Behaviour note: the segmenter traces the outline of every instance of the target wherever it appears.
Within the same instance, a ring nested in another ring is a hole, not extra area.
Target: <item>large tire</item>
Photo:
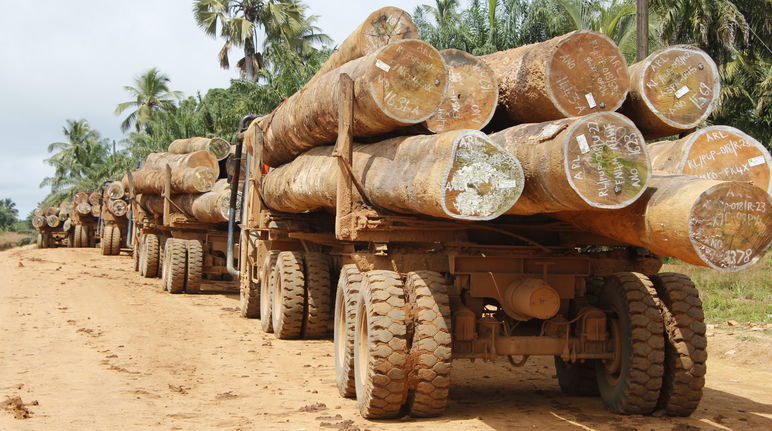
[[[674,273],[662,273],[651,277],[660,300],[660,304],[665,326],[665,362],[663,382],[657,407],[672,416],[689,416],[697,407],[702,397],[702,392],[705,382],[707,347],[706,329],[701,301],[698,292],[693,283],[686,275]]]
[[[391,418],[398,415],[407,395],[407,332],[405,314],[405,295],[402,281],[396,272],[383,270],[368,271],[363,278],[363,283],[358,297],[354,339],[356,396],[361,415],[368,419],[378,419]]]
[[[260,296],[259,294],[261,328],[266,333],[273,333],[273,298],[272,289],[274,273],[279,251],[273,250],[268,252],[260,268]]]
[[[332,328],[332,313],[331,290],[330,263],[328,255],[317,252],[309,252],[304,255],[305,267],[306,313],[303,325],[303,338],[310,339],[328,337]]]
[[[83,227],[82,225],[78,224],[76,224],[73,229],[73,232],[71,232],[71,235],[73,247],[78,248],[86,246],[82,244],[81,239],[81,234]]]
[[[81,230],[80,237],[80,246],[85,248],[88,247],[92,247],[92,243],[91,243],[93,236],[90,229],[89,225],[83,225]]]
[[[36,245],[38,249],[40,249],[44,248],[43,245],[43,235],[40,233],[37,234]]]
[[[341,396],[349,398],[355,397],[356,391],[354,369],[354,339],[356,315],[356,307],[362,280],[362,275],[354,264],[347,264],[342,267],[337,286],[336,293],[334,317],[334,349],[337,387]]]
[[[417,417],[435,417],[441,415],[447,407],[452,360],[451,313],[446,280],[442,274],[432,271],[416,271],[407,273],[405,284],[405,292],[411,313],[413,332],[409,350],[412,368],[408,370],[409,389],[406,407],[410,415]]]
[[[122,234],[119,226],[112,225],[111,255],[120,255]]]
[[[187,248],[185,240],[175,238],[171,238],[166,241],[164,255],[165,260],[163,270],[165,275],[164,280],[165,284],[164,286],[166,290],[173,294],[182,293],[184,289],[187,255]]]
[[[304,265],[303,254],[299,252],[285,251],[279,253],[271,281],[272,285],[272,314],[274,335],[280,339],[296,339],[301,337],[304,317],[305,288]]]
[[[142,240],[140,241],[142,249],[140,257],[140,273],[147,278],[152,278],[158,276],[160,252],[158,235],[152,233],[143,235]]]
[[[67,236],[66,245],[68,248],[74,248],[75,246],[75,236],[73,232],[73,230],[71,230],[67,232]]]
[[[112,255],[113,231],[112,226],[106,225],[103,230],[100,243],[100,249],[102,255]]]
[[[192,239],[186,241],[187,255],[187,266],[185,276],[184,288],[186,293],[191,294],[200,293],[201,289],[203,262],[203,248],[201,242],[198,240]]]
[[[644,275],[631,272],[622,272],[608,277],[599,298],[600,307],[609,312],[608,319],[612,339],[619,348],[616,360],[600,361],[596,362],[596,373],[600,395],[607,408],[614,412],[624,414],[651,414],[656,406],[661,388],[664,369],[664,331],[663,320],[657,304],[658,300],[655,290],[650,280]]]
[[[247,318],[255,318],[260,317],[260,284],[252,280],[253,270],[252,264],[248,257],[250,251],[250,243],[246,236],[245,231],[242,231],[239,243],[240,254],[239,258],[240,274],[240,295],[239,299],[240,316]]]
[[[140,263],[139,255],[140,257],[140,250],[139,246],[136,242],[133,244],[132,251],[132,256],[134,271],[138,272],[140,268],[139,261]]]
[[[598,396],[599,392],[595,368],[595,361],[589,361],[585,363],[565,363],[559,356],[555,356],[554,361],[556,373],[561,391],[567,395],[576,396]]]

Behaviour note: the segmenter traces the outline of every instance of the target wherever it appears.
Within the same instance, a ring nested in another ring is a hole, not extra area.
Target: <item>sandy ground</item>
[[[563,396],[558,389],[551,360],[532,360],[525,368],[515,369],[508,364],[455,361],[450,406],[445,417],[429,420],[363,421],[353,400],[339,398],[335,385],[331,341],[281,341],[261,332],[258,321],[238,316],[238,295],[220,287],[198,296],[171,295],[160,290],[158,279],[141,279],[132,269],[130,256],[106,257],[91,249],[38,249],[28,246],[0,252],[0,430],[214,430],[312,430],[316,429],[375,430],[508,430],[512,429],[589,430],[684,430],[772,429],[772,373],[769,368],[772,336],[748,329],[714,330],[710,339],[710,355],[706,394],[695,415],[685,419],[614,415],[606,412],[599,399]]]

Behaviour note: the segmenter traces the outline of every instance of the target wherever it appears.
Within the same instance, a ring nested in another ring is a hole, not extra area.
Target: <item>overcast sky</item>
[[[221,70],[215,58],[223,42],[208,37],[195,25],[192,14],[192,0],[53,0],[19,1],[0,0],[3,12],[0,16],[0,198],[10,198],[15,201],[21,217],[25,217],[47,194],[48,190],[37,187],[42,179],[53,174],[53,169],[42,161],[48,156],[46,149],[49,143],[64,140],[62,129],[67,119],[85,119],[104,136],[119,142],[124,138],[119,129],[121,119],[113,114],[116,105],[129,99],[122,86],[132,84],[133,77],[155,66],[171,78],[171,88],[189,95],[219,87],[228,87],[230,79],[237,77],[236,70]],[[435,3],[431,0],[306,0],[312,14],[319,15],[318,25],[338,44],[370,13],[380,7],[393,5],[412,13],[418,4]]]

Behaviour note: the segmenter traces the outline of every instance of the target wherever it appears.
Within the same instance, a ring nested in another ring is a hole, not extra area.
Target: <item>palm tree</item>
[[[132,96],[133,100],[121,103],[115,108],[115,114],[119,115],[131,108],[135,109],[121,122],[121,129],[124,133],[129,130],[133,123],[138,133],[142,127],[147,125],[155,112],[174,109],[175,103],[181,96],[181,91],[170,91],[168,85],[171,79],[156,68],[152,68],[143,74],[135,77],[134,82],[135,86],[124,86],[125,90]]]

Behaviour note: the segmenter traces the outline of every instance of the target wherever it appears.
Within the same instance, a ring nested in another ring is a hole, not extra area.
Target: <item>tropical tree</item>
[[[121,103],[115,108],[115,114],[120,115],[125,111],[133,109],[121,124],[121,129],[124,133],[129,130],[133,124],[137,132],[148,125],[153,115],[157,112],[175,109],[175,101],[181,97],[181,91],[169,91],[170,78],[155,67],[134,78],[134,86],[124,86],[125,90],[131,95],[132,100]]]
[[[11,228],[17,220],[18,214],[18,210],[15,206],[15,202],[8,198],[0,200],[0,230],[7,230]]]

